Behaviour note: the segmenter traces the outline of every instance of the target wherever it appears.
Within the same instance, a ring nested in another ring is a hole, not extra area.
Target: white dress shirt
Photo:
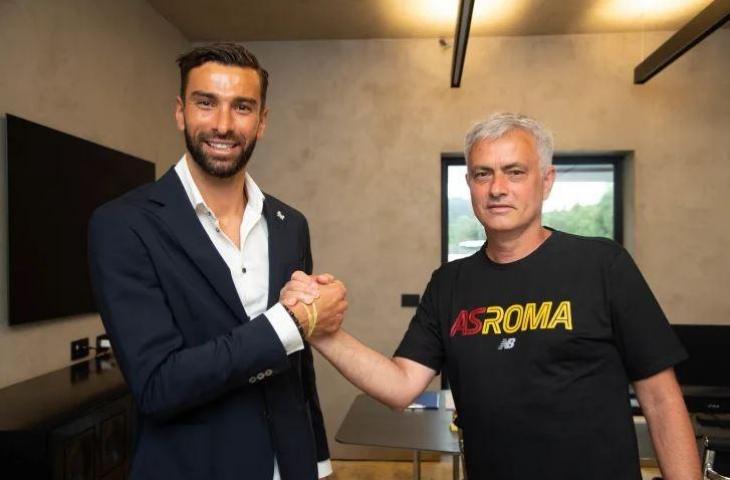
[[[267,311],[269,280],[268,231],[266,220],[262,215],[264,195],[248,173],[245,174],[245,190],[248,198],[240,228],[240,248],[235,245],[220,227],[218,220],[205,202],[190,172],[185,155],[176,163],[175,170],[179,177],[201,224],[217,250],[229,268],[237,293],[246,313],[250,319],[254,319],[263,313],[274,329],[288,355],[304,349],[303,341],[292,319],[281,304],[277,303]],[[319,479],[329,475],[333,472],[330,459],[318,463]],[[273,480],[280,480],[278,464],[275,460]]]

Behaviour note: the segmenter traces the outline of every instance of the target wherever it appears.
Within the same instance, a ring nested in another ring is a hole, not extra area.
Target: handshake
[[[281,289],[279,302],[295,316],[306,338],[319,337],[337,332],[342,324],[348,305],[346,298],[346,289],[343,283],[330,274],[308,275],[301,271],[296,271],[292,276],[290,281]]]

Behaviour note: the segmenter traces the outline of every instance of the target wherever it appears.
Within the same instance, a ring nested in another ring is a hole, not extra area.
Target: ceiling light
[[[392,14],[396,17],[421,28],[428,26],[435,30],[452,33],[457,18],[460,0],[413,0],[405,1],[399,0],[392,5]],[[503,24],[506,20],[514,18],[516,13],[526,0],[475,0],[472,19],[473,25],[484,25]]]
[[[717,29],[730,20],[730,0],[715,0],[705,8],[667,40],[655,51],[634,69],[634,84],[643,84],[669,65]]]
[[[604,20],[626,22],[659,22],[675,20],[696,13],[709,4],[712,0],[604,0],[596,6],[595,11],[596,16]]]
[[[459,9],[454,39],[454,45],[452,63],[451,88],[459,88],[463,71],[473,12],[474,0],[460,0]]]

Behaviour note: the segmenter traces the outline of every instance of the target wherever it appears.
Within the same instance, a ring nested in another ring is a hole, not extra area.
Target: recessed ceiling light
[[[393,12],[399,17],[404,19],[409,18],[412,22],[431,25],[435,28],[440,28],[452,31],[456,22],[459,5],[459,0],[413,0],[407,1],[397,0],[393,6]],[[472,25],[479,26],[496,24],[501,25],[507,20],[512,20],[517,12],[521,12],[527,0],[476,0],[472,18]]]
[[[597,5],[595,9],[596,16],[608,21],[639,22],[645,22],[649,23],[675,20],[689,14],[695,14],[709,4],[712,0],[605,0]]]

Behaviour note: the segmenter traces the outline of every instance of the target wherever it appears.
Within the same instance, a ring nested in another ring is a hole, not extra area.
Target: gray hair
[[[552,162],[553,152],[553,138],[551,133],[535,120],[523,115],[511,113],[494,113],[488,118],[475,124],[466,135],[464,151],[465,157],[468,164],[471,151],[475,144],[484,140],[493,141],[498,139],[510,132],[519,129],[531,134],[535,140],[541,170],[545,171]]]

